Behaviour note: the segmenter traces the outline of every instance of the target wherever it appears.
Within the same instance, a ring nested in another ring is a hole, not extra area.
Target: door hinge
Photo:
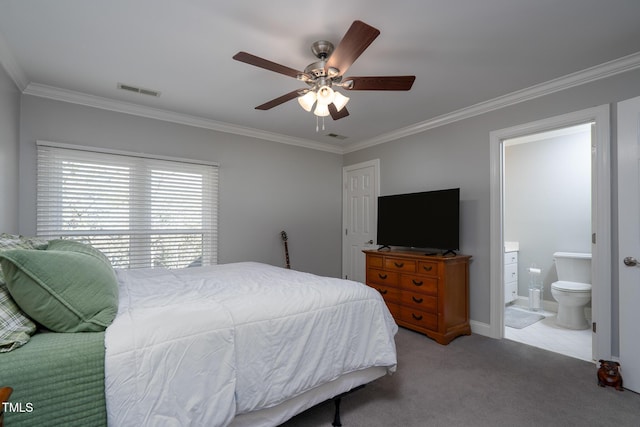
[[[592,329],[593,333],[596,333],[596,322],[593,322],[592,325]]]
[[[596,233],[592,233],[592,244],[596,244]]]
[[[345,229],[345,235],[348,235],[348,229]]]

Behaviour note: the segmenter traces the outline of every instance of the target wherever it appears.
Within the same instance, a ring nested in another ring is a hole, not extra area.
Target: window
[[[134,153],[96,150],[92,148],[38,141],[37,170],[37,235],[47,238],[72,238],[85,241],[104,252],[116,268],[166,267],[171,268],[215,264],[217,260],[217,214],[218,164],[197,161],[156,157]]]

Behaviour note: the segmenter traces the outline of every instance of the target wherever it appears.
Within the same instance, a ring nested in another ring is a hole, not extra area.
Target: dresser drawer
[[[418,266],[417,273],[430,275],[437,276],[438,272],[438,263],[434,261],[420,261],[419,263],[418,261]]]
[[[373,267],[382,268],[384,264],[383,263],[383,256],[379,256],[368,254],[367,255],[367,260],[366,258],[367,266],[369,267]]]
[[[416,268],[416,261],[412,260],[399,258],[385,257],[384,262],[384,268],[388,270],[408,272],[415,272]]]
[[[401,304],[405,306],[416,310],[425,311],[431,313],[437,313],[437,306],[438,298],[434,296],[430,296],[418,293],[403,291],[400,294],[400,300]]]
[[[387,302],[399,303],[401,298],[400,295],[400,291],[398,288],[377,284],[369,285],[378,291],[382,296],[386,303]]]
[[[392,286],[398,286],[398,273],[394,272],[376,269],[369,268],[367,269],[366,278],[367,284],[376,284]]]
[[[433,330],[437,330],[438,326],[438,320],[436,314],[410,308],[402,306],[400,308],[399,319],[403,321],[422,328]]]
[[[400,287],[404,290],[420,292],[432,295],[437,295],[438,279],[436,278],[422,276],[412,275],[401,275],[400,280]]]

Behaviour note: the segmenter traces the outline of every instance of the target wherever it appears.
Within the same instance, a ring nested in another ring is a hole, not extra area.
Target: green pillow
[[[27,315],[50,330],[57,332],[94,332],[106,330],[117,314],[118,302],[118,283],[114,272],[107,258],[98,250],[88,245],[68,240],[55,240],[50,242],[46,250],[15,249],[0,253],[0,261],[9,291],[16,302]]]

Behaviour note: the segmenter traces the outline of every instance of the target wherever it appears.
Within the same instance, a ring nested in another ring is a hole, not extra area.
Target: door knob
[[[635,266],[638,264],[638,260],[636,258],[632,257],[625,257],[623,261],[623,263],[627,266]]]
[[[374,243],[372,239],[366,242],[364,243],[372,245]]]

